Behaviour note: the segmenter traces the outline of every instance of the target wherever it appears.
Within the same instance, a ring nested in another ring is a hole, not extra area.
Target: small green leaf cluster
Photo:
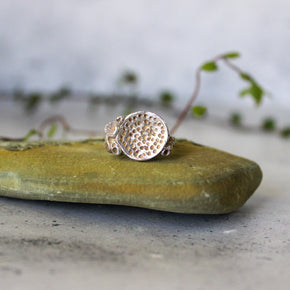
[[[32,129],[30,130],[29,130],[27,134],[23,137],[23,141],[26,141],[32,137],[37,135],[38,136],[39,136],[39,132],[37,130],[33,129]]]
[[[56,92],[51,95],[49,99],[51,103],[55,103],[59,101],[61,101],[68,98],[71,94],[72,93],[70,88],[66,87],[63,87],[61,88]]]
[[[57,130],[57,124],[55,123],[51,125],[47,133],[47,136],[49,139],[53,138]]]
[[[235,126],[240,127],[242,124],[242,117],[240,113],[235,112],[231,114],[230,117],[230,123]]]
[[[48,99],[51,103],[55,103],[69,97],[71,95],[71,91],[70,89],[66,87],[62,87],[56,92],[50,95],[45,95],[40,92],[36,92],[26,93],[22,90],[17,89],[13,92],[14,100],[18,102],[21,102],[24,108],[27,113],[35,113],[35,112],[41,104],[43,101],[47,101]]]
[[[124,71],[118,79],[117,84],[119,92],[118,91],[118,96],[125,96],[126,98],[131,97],[132,99],[132,97],[136,99],[138,94],[137,93],[137,88],[138,82],[139,80],[137,75],[134,71],[128,70],[126,71]]]
[[[33,113],[36,111],[43,100],[43,96],[42,93],[38,92],[33,92],[26,94],[23,90],[17,89],[13,91],[13,94],[14,100],[21,103],[24,109],[27,113]]]
[[[271,132],[275,130],[276,128],[276,122],[274,118],[270,117],[269,117],[265,119],[264,119],[262,124],[262,128],[264,131]]]
[[[172,105],[173,101],[175,98],[174,94],[167,90],[166,91],[162,91],[159,95],[159,97],[161,104],[168,107],[168,106]]]
[[[263,120],[262,121],[260,128],[262,130],[269,133],[273,132],[277,132],[278,129],[279,131],[279,133],[282,138],[289,138],[290,136],[290,127],[288,126],[285,127],[279,130],[277,127],[277,121],[272,117],[268,117]],[[230,119],[229,120],[232,125],[238,127],[242,127],[242,116],[240,113],[236,112],[235,112],[230,115]]]
[[[238,58],[240,57],[240,53],[238,52],[231,52],[223,54],[223,58],[227,59],[231,59]]]
[[[132,71],[126,71],[121,75],[120,82],[123,84],[137,84],[138,80],[138,77],[136,73]]]
[[[201,66],[201,70],[208,72],[210,72],[217,71],[218,69],[217,60],[213,60],[205,63]],[[226,53],[220,56],[220,59],[232,59],[240,57],[240,54],[237,52],[228,52],[230,53]]]
[[[217,62],[212,61],[204,63],[201,67],[201,69],[208,72],[212,72],[218,70],[218,67],[216,63]]]
[[[22,139],[23,141],[27,141],[34,136],[41,137],[43,137],[41,132],[35,129],[32,129],[27,132],[27,133]],[[58,127],[56,123],[53,123],[48,130],[46,135],[48,139],[50,139],[54,137],[56,133]]]
[[[273,132],[277,131],[277,124],[276,120],[272,117],[268,117],[264,119],[261,126],[262,130],[263,130],[266,132]],[[283,127],[285,128],[280,129],[279,133],[282,138],[290,138],[290,127],[288,126]]]
[[[249,83],[249,87],[240,91],[239,96],[243,97],[248,95],[252,97],[257,106],[258,105],[262,102],[262,101],[264,94],[265,96],[265,92],[264,90],[257,82],[252,76],[247,73],[243,72],[238,69],[235,70],[238,72],[241,79]],[[200,69],[207,72],[213,72],[218,70],[217,60],[213,60],[203,64]],[[230,52],[219,56],[221,57],[217,59],[229,60],[230,59],[234,59],[240,57],[240,54],[237,52]]]
[[[207,108],[203,106],[197,105],[198,106],[194,106],[192,109],[192,112],[194,116],[199,117],[203,117],[205,116],[207,112]]]
[[[254,100],[256,104],[256,105],[260,105],[260,104],[265,93],[264,89],[255,81],[253,77],[246,73],[240,73],[240,77],[245,81],[246,81],[250,84],[249,87],[240,91],[240,96],[243,97],[247,95],[250,95]]]
[[[28,94],[23,100],[25,110],[29,113],[34,113],[37,109],[41,103],[43,99],[43,97],[41,93],[39,92],[35,92]]]
[[[290,126],[286,126],[288,127],[283,128],[280,132],[281,137],[286,138],[290,138]]]

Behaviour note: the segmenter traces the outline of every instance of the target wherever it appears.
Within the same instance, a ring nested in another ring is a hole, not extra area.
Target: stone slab
[[[258,187],[262,179],[262,173],[260,167],[254,162],[219,150],[204,146],[185,140],[179,139],[170,157],[158,157],[153,160],[145,162],[138,162],[131,160],[124,156],[115,156],[106,152],[103,140],[89,140],[79,141],[14,143],[4,142],[0,143],[0,195],[15,198],[82,203],[111,204],[141,207],[172,212],[195,214],[219,214],[233,212],[242,206]]]

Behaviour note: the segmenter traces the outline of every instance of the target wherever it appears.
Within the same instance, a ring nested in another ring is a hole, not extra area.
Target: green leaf
[[[28,113],[32,113],[36,111],[36,110],[40,104],[42,100],[42,94],[37,92],[35,92],[28,95],[27,98],[24,99],[25,109]]]
[[[67,98],[72,94],[71,90],[67,87],[63,87],[61,88],[56,92],[51,95],[50,99],[51,103],[53,103],[63,100]]]
[[[269,117],[270,118],[266,118],[263,122],[262,124],[262,128],[265,132],[266,131],[270,132],[275,130],[276,126],[276,122],[273,118]]]
[[[207,108],[203,106],[195,106],[192,108],[192,112],[195,116],[200,117],[204,116],[206,114],[207,110]]]
[[[264,91],[263,90],[259,85],[255,84],[251,87],[251,94],[253,97],[256,103],[256,105],[259,105],[261,103],[263,95],[264,95]]]
[[[124,72],[121,78],[121,82],[131,84],[136,84],[138,82],[138,78],[136,74],[137,73],[135,73],[131,71],[128,71]]]
[[[249,88],[245,89],[240,92],[240,96],[243,97],[247,95],[251,95],[254,100],[257,106],[258,105],[260,104],[265,93],[261,87],[256,83],[253,83]]]
[[[242,97],[247,96],[245,95],[251,94],[251,87],[249,88],[247,88],[241,91],[240,91],[239,95]]]
[[[34,129],[32,129],[23,137],[23,141],[27,141],[30,137],[37,135],[39,135],[38,131]]]
[[[48,138],[52,138],[55,134],[57,129],[57,124],[52,124],[48,132],[47,131],[47,136]]]
[[[251,76],[249,74],[245,73],[240,73],[240,77],[244,80],[248,81],[252,83],[254,83],[255,82]]]
[[[223,56],[226,58],[236,58],[240,57],[240,53],[236,52],[231,52],[227,53]]]
[[[242,118],[241,114],[237,113],[232,113],[230,117],[230,121],[232,125],[233,124],[235,126],[241,126]]]
[[[170,106],[174,99],[174,95],[169,91],[164,91],[160,93],[159,97],[161,102],[164,106]]]
[[[201,68],[202,70],[207,71],[215,71],[219,68],[218,67],[216,63],[211,61],[212,62],[207,62],[202,65]]]
[[[290,126],[283,128],[280,132],[281,137],[286,138],[290,138]]]

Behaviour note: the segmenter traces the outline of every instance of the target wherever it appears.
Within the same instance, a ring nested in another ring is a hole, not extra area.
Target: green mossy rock
[[[177,144],[172,153],[169,157],[158,157],[148,162],[138,162],[131,160],[124,156],[115,156],[106,152],[103,140],[87,140],[75,142],[46,142],[14,143],[4,142],[0,143],[0,195],[10,197],[26,199],[86,203],[126,205],[180,213],[217,214],[233,212],[241,207],[253,193],[260,184],[262,177],[262,172],[256,163],[221,151],[184,140],[177,140]]]

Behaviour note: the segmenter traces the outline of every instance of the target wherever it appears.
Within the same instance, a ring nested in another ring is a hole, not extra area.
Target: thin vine
[[[237,73],[238,73],[242,80],[247,81],[250,85],[249,87],[241,91],[240,94],[241,97],[248,95],[252,96],[252,97],[257,105],[261,105],[260,104],[265,93],[264,89],[258,84],[254,78],[232,63],[230,60],[231,59],[239,58],[240,54],[236,52],[227,53],[218,55],[211,60],[203,64],[197,68],[195,75],[195,85],[194,90],[192,95],[188,101],[185,107],[182,111],[177,121],[169,133],[172,135],[175,133],[191,109],[194,114],[198,116],[202,116],[207,111],[206,107],[198,106],[192,108],[193,104],[197,98],[200,90],[201,84],[201,75],[202,71],[210,72],[217,71],[218,67],[217,62],[222,61],[231,69]]]
[[[38,128],[39,129],[31,129],[24,137],[20,138],[16,138],[4,137],[0,136],[0,141],[21,142],[27,141],[29,139],[33,136],[37,136],[40,139],[47,138],[51,138],[55,135],[57,128],[57,124],[60,124],[63,130],[64,135],[68,133],[75,135],[81,135],[88,136],[92,138],[103,138],[103,133],[96,131],[84,129],[78,129],[71,127],[67,121],[63,116],[59,115],[55,115],[43,121]],[[47,133],[45,137],[45,132],[47,129]]]

